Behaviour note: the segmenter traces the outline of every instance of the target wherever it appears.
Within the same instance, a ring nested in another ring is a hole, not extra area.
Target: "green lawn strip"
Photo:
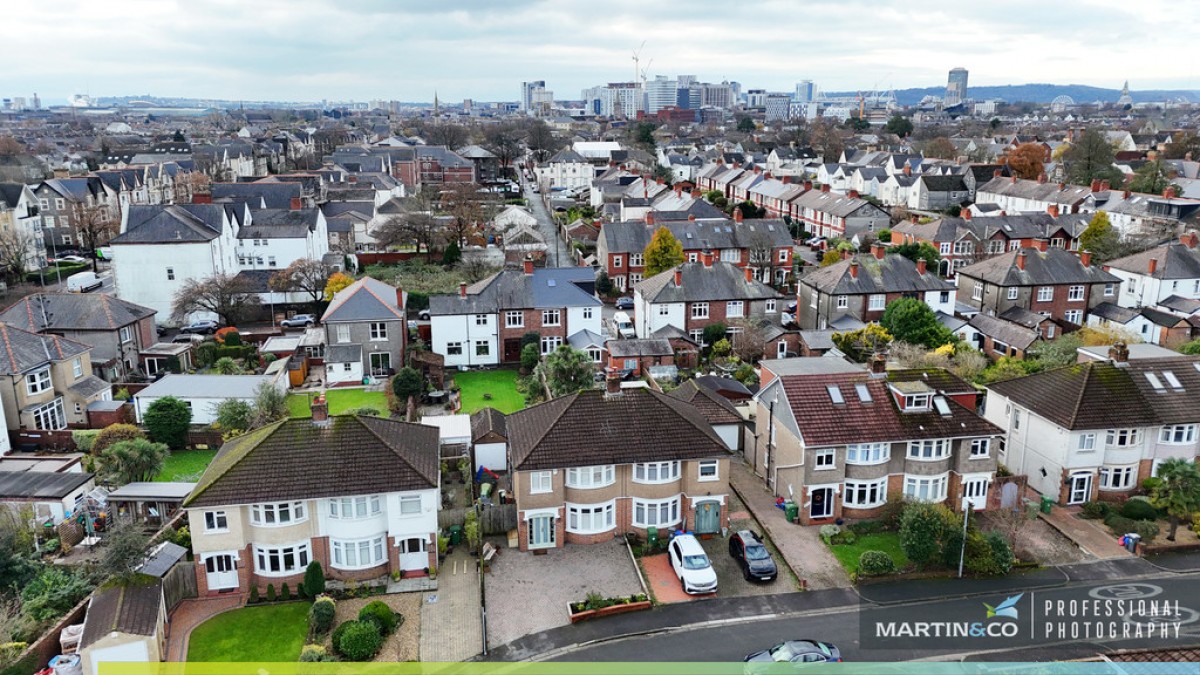
[[[308,631],[307,618],[310,602],[292,602],[281,604],[247,607],[220,614],[197,627],[189,636],[187,662],[297,662]]]
[[[166,458],[162,472],[153,479],[157,482],[191,482],[198,481],[200,476],[216,455],[217,450],[183,450],[173,452]]]
[[[454,382],[461,389],[462,405],[461,413],[470,414],[484,407],[492,407],[506,414],[518,411],[525,407],[524,397],[516,389],[515,385],[518,374],[512,370],[480,370],[482,371],[459,372],[454,374]],[[491,399],[485,399],[484,394],[491,394]]]
[[[832,552],[847,572],[852,574],[857,572],[859,559],[863,552],[869,550],[876,550],[888,553],[895,563],[897,569],[901,570],[908,566],[908,559],[901,546],[898,533],[892,532],[880,532],[858,536],[853,544],[840,544],[830,546]]]
[[[360,389],[326,390],[326,396],[331,416],[344,414],[348,411],[364,407],[371,407],[386,415],[388,410],[385,392],[377,391],[368,391]],[[310,401],[314,395],[306,393],[288,395],[287,402],[289,416],[293,418],[311,418]]]

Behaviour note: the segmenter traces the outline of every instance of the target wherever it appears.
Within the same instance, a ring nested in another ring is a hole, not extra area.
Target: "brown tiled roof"
[[[485,436],[490,432],[494,432],[503,437],[507,437],[505,415],[497,409],[490,407],[484,407],[471,415],[472,440],[477,440]]]
[[[1194,667],[1195,662],[1200,662],[1200,648],[1193,647],[1191,648],[1166,648],[1139,650],[1123,650],[1104,654],[1111,661],[1121,663],[1174,663],[1179,665],[1167,667],[1171,670],[1153,671],[1144,672],[1174,672],[1174,668],[1178,667],[1182,672],[1190,667]],[[1193,666],[1186,666],[1191,662]]]
[[[1145,401],[1128,368],[1118,367],[1109,362],[1091,361],[988,385],[991,389],[1065,429],[1093,429],[1115,427],[1143,426],[1156,420],[1154,409]]]
[[[945,399],[950,415],[944,416],[933,410],[922,413],[904,413],[899,410],[892,393],[884,380],[870,377],[868,373],[842,373],[830,375],[788,376],[780,377],[786,398],[806,446],[833,446],[855,443],[898,441],[921,439],[996,436],[1001,430],[951,399]],[[829,386],[838,386],[844,403],[835,403],[830,395]],[[864,403],[856,389],[858,383],[865,386],[871,400]]]
[[[630,389],[617,396],[608,396],[599,390],[589,390],[553,400],[510,415],[507,421],[513,468],[517,470],[535,470],[594,465],[711,458],[727,455],[725,446],[696,408],[676,398],[646,389]]]
[[[439,433],[438,428],[367,416],[338,416],[321,428],[308,419],[282,421],[254,431],[225,443],[183,506],[200,507],[429,489],[438,486]]]
[[[694,406],[711,425],[740,423],[744,420],[737,412],[735,407],[729,400],[715,391],[706,387],[701,387],[694,379],[686,381],[669,394]]]

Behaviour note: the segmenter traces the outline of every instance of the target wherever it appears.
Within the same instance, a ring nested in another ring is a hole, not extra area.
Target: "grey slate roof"
[[[251,210],[250,225],[239,229],[238,239],[303,239],[316,229],[319,211],[315,209],[268,209]]]
[[[1035,331],[1013,322],[996,317],[983,314],[977,314],[969,320],[968,324],[984,335],[1000,341],[1023,351],[1029,348],[1039,337]]]
[[[157,314],[154,310],[105,294],[37,293],[22,299],[0,312],[0,321],[32,332],[69,330],[78,331],[112,331]]]
[[[711,267],[705,267],[702,262],[685,263],[637,283],[634,288],[650,303],[666,303],[738,300],[750,301],[783,297],[770,287],[757,280],[747,281],[743,269],[732,263],[714,261]],[[682,272],[682,286],[677,286],[674,279],[676,268]]]
[[[661,223],[648,224],[643,221],[627,221],[605,224],[600,232],[610,253],[643,252],[650,241],[655,230],[660,226],[664,226],[682,243],[685,250],[708,248],[715,250],[734,248],[749,248],[765,236],[772,248],[789,246],[793,243],[787,226],[782,220],[768,219],[758,219],[746,220],[739,224],[728,218],[687,220],[685,214],[681,220],[666,220]],[[656,222],[660,214],[655,212]]]
[[[1150,276],[1157,279],[1200,279],[1200,249],[1192,249],[1178,242],[1174,242],[1110,261],[1106,263],[1109,267],[1136,274]],[[1152,259],[1157,260],[1155,273],[1148,274],[1149,264]]]
[[[22,192],[26,186],[21,183],[14,183],[0,182],[0,202],[9,208],[14,208],[18,205]]]
[[[506,415],[494,408],[489,406],[480,409],[471,415],[472,440],[477,441],[490,433],[495,433],[502,437],[507,437],[506,424]]]
[[[134,583],[103,588],[94,594],[88,607],[79,648],[84,649],[114,632],[142,636],[156,635],[162,602],[162,582],[157,580],[152,583]]]
[[[259,207],[261,202],[265,208],[274,209],[290,209],[292,198],[302,198],[302,184],[283,182],[281,183],[212,183],[211,190],[213,201],[250,202],[253,207]]]
[[[143,564],[139,571],[143,574],[161,578],[177,563],[186,557],[189,550],[172,542],[164,542],[157,549]]]
[[[532,275],[526,275],[523,270],[503,270],[468,287],[466,299],[457,294],[436,295],[430,297],[430,314],[435,315],[490,313],[506,310],[573,307],[598,307],[602,303],[584,288],[591,288],[595,281],[595,271],[589,267],[562,267],[558,268],[535,268]]]
[[[977,187],[977,192],[996,194],[1063,205],[1076,205],[1081,203],[1092,193],[1089,186],[1064,185],[1060,190],[1059,183],[1040,183],[1034,180],[1016,179],[1004,177],[994,178]]]
[[[327,346],[327,352],[326,361],[333,363],[360,363],[362,359],[362,346],[358,344],[342,345],[341,343]]]
[[[955,288],[953,284],[939,278],[933,270],[927,269],[925,274],[918,274],[916,263],[898,254],[885,254],[881,260],[869,253],[856,255],[847,260],[843,260],[827,267],[817,269],[801,279],[800,283],[817,289],[822,293],[838,295],[849,295],[935,291],[951,291]],[[851,274],[851,265],[857,263],[857,278]]]
[[[91,473],[67,473],[24,471],[2,471],[0,475],[0,500],[37,500],[48,501],[61,500],[93,478]]]
[[[1200,310],[1200,300],[1197,300],[1176,295],[1172,295],[1159,302],[1159,306],[1165,307],[1171,310],[1187,314],[1193,314]]]
[[[107,382],[94,375],[90,375],[69,386],[71,392],[85,399],[93,396],[110,389],[111,385]]]
[[[8,375],[21,374],[42,366],[72,358],[88,352],[92,347],[51,334],[40,335],[0,322],[0,374]]]
[[[345,321],[370,321],[403,320],[405,316],[397,297],[398,289],[387,284],[369,277],[364,277],[337,293],[321,318],[322,323]]]
[[[584,329],[574,333],[567,338],[567,343],[574,348],[581,350],[590,346],[594,346],[603,347],[607,338],[590,330]]]
[[[633,358],[645,356],[665,356],[674,354],[668,339],[623,339],[621,340],[609,340],[606,346],[612,358]]]
[[[182,204],[178,205],[131,205],[127,207],[127,220],[126,231],[111,240],[110,244],[148,244],[198,243],[210,241],[221,234],[226,213],[236,208],[228,205],[214,204]]]
[[[1054,248],[1041,251],[1035,248],[1027,248],[1005,253],[959,269],[958,274],[974,279],[978,279],[1004,287],[1070,284],[1115,283],[1121,280],[1095,265],[1084,267],[1077,256],[1066,250]],[[1019,269],[1016,258],[1020,255],[1025,255],[1025,269]]]

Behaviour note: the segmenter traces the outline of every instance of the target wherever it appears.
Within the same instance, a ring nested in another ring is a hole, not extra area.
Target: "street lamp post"
[[[970,501],[967,497],[963,497],[962,502],[962,507],[964,515],[963,521],[962,540],[960,551],[960,559],[958,569],[958,577],[962,579],[963,573],[964,562],[965,556],[965,549],[967,536],[968,522],[971,506]]]

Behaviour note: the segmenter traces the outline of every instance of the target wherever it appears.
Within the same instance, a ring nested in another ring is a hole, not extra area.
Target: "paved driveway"
[[[636,570],[623,541],[616,539],[604,543],[589,545],[568,545],[539,556],[506,548],[493,559],[489,573],[485,576],[485,592],[487,607],[487,632],[490,647],[500,646],[525,635],[569,624],[567,603],[585,599],[588,592],[596,592],[606,597],[642,593],[642,587]]]

